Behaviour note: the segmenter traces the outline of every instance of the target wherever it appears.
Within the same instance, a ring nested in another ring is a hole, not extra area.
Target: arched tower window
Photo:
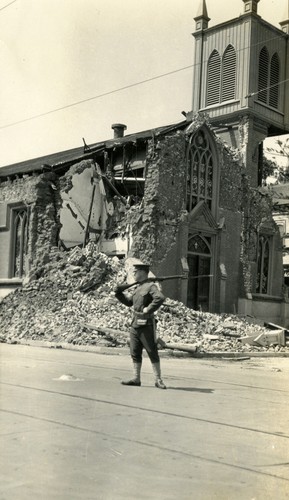
[[[210,208],[212,207],[213,193],[213,157],[212,152],[208,138],[204,130],[200,130],[192,136],[189,147],[188,154],[188,172],[187,195],[187,209],[189,212],[201,201],[205,201]]]
[[[268,97],[268,90],[266,90],[268,86],[269,64],[269,56],[268,51],[266,47],[263,47],[259,55],[259,61],[258,84],[258,100],[264,103],[267,103]]]
[[[219,103],[220,101],[221,74],[221,60],[218,51],[214,50],[210,56],[208,61],[207,76],[207,95],[206,104],[207,106]]]
[[[235,99],[236,89],[236,52],[233,46],[229,45],[226,49],[223,56],[222,65],[222,81],[221,100],[222,102],[230,100]]]
[[[274,53],[271,59],[270,70],[270,79],[269,100],[269,105],[275,108],[278,108],[279,98],[279,85],[278,85],[280,77],[280,64],[279,57],[277,53]]]

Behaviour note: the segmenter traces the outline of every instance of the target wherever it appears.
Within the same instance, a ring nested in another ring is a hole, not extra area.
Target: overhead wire
[[[191,68],[195,65],[190,65],[185,67],[165,73],[137,82],[128,85],[109,91],[69,104],[58,108],[23,119],[6,125],[0,126],[0,130],[6,128],[19,124],[57,112],[87,102],[103,97],[125,90],[160,78]]]
[[[8,4],[7,4],[1,8],[0,7],[0,11],[4,10],[5,9],[17,1],[18,0],[13,0],[13,1]]]
[[[272,88],[280,85],[289,81],[289,77],[288,79],[283,80],[277,83],[271,85],[264,88],[259,89],[258,91],[252,92],[245,96],[245,98],[248,98],[256,95]]]
[[[126,90],[152,81],[190,69],[195,67],[200,66],[201,63],[195,63],[158,75],[130,84],[90,97],[41,113],[13,122],[9,123],[5,125],[0,125],[0,131],[7,128],[43,117],[81,104],[94,100]],[[259,45],[268,43],[270,41],[280,38],[284,35],[281,32],[278,36],[249,45],[240,49],[236,50],[237,53]],[[245,98],[250,97],[259,93],[264,90],[266,90],[276,86],[278,86],[289,81],[289,78],[280,82],[276,83],[264,89],[261,89],[253,93],[248,94]],[[210,59],[205,59],[207,60],[202,61],[202,64],[206,63]],[[18,0],[13,0],[12,4],[17,1]]]

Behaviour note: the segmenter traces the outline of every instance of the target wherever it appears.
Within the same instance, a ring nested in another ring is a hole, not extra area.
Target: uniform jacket
[[[145,283],[140,283],[131,295],[126,294],[122,292],[116,292],[115,296],[120,302],[129,307],[133,307],[134,314],[133,317],[132,326],[136,328],[140,327],[137,320],[141,319],[146,320],[147,325],[153,325],[153,313],[161,306],[165,299],[164,295],[154,283],[150,282],[143,282]],[[147,312],[143,313],[143,308],[147,308]]]

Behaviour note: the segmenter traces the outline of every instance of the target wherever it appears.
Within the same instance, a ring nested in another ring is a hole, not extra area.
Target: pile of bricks
[[[34,279],[26,282],[22,288],[7,296],[0,304],[0,341],[16,343],[22,340],[40,340],[50,342],[114,347],[127,345],[129,328],[131,320],[131,310],[115,300],[114,291],[116,284],[125,281],[126,274],[123,262],[116,257],[111,258],[98,252],[96,245],[90,244],[84,249],[76,248],[68,252],[61,252],[56,249],[50,255],[50,260],[34,272]],[[182,303],[168,299],[156,314],[158,335],[166,342],[197,345],[200,352],[229,351],[239,352],[276,350],[287,351],[289,347],[276,345],[261,346],[244,343],[244,337],[258,336],[269,330],[256,324],[250,324],[246,319],[231,315],[223,314],[219,315],[197,311],[187,308]]]

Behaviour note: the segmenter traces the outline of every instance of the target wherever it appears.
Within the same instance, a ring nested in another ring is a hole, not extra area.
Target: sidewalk
[[[289,358],[289,352],[255,351],[242,352],[230,351],[200,352],[190,353],[183,351],[166,349],[162,349],[158,351],[161,358],[168,357],[180,358],[182,357],[186,358],[207,359],[213,358],[238,360],[242,360],[255,357],[272,358]],[[60,343],[56,342],[16,339],[18,340],[6,342],[7,344],[24,345],[28,345],[32,347],[40,347],[52,349],[60,349],[73,350],[85,352],[93,352],[102,354],[117,355],[130,355],[129,347],[110,347],[86,345],[81,345],[62,342]]]

